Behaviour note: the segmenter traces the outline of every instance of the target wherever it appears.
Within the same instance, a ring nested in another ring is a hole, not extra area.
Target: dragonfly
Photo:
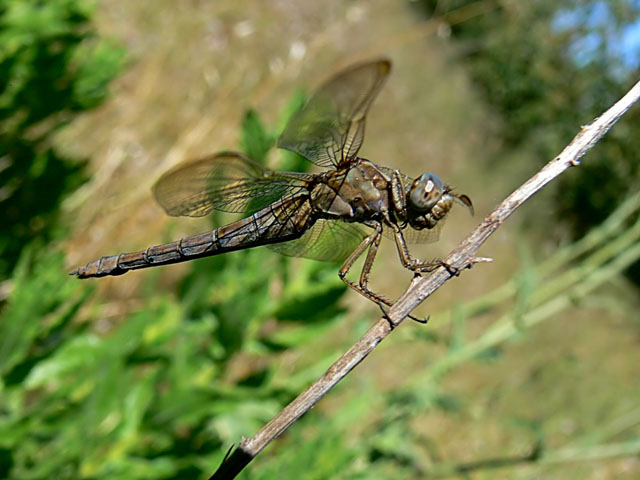
[[[413,179],[395,169],[379,165],[358,155],[364,137],[367,112],[392,70],[389,59],[377,59],[354,65],[336,74],[318,88],[300,110],[292,116],[277,141],[277,146],[297,153],[322,169],[320,173],[273,171],[239,152],[225,151],[180,164],[162,175],[153,186],[154,197],[168,215],[198,217],[209,215],[213,210],[246,214],[244,218],[204,233],[186,237],[171,243],[153,246],[141,251],[102,257],[70,272],[80,279],[120,275],[132,270],[176,263],[264,245],[281,254],[326,261],[343,262],[338,274],[346,285],[382,307],[392,305],[391,300],[369,288],[369,277],[383,235],[394,239],[402,266],[416,274],[421,274],[446,265],[442,260],[421,261],[410,254],[408,244],[436,242],[446,217],[455,203],[465,206],[473,215],[473,206],[469,196],[456,192],[433,173],[427,172]],[[357,282],[346,277],[352,267],[364,254],[364,262]]]

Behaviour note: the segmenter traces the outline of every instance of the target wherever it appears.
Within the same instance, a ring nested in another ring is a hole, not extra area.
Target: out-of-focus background
[[[181,161],[224,149],[240,149],[277,169],[292,165],[273,145],[284,124],[313,87],[352,62],[383,56],[393,59],[393,73],[371,109],[362,156],[414,176],[429,170],[474,199],[476,218],[454,209],[438,243],[414,248],[414,254],[426,259],[445,255],[498,202],[562,149],[574,135],[639,79],[640,2],[633,0],[473,0],[363,1],[156,0],[152,2],[63,0],[0,0],[0,478],[208,478],[232,443],[252,434],[317,377],[380,316],[378,308],[345,288],[336,275],[339,265],[282,257],[264,248],[91,281],[69,278],[67,271],[101,256],[139,249],[207,230],[229,218],[177,219],[166,217],[149,192],[157,176]],[[583,164],[530,200],[479,252],[494,259],[450,281],[415,313],[432,317],[427,327],[407,321],[338,387],[254,461],[242,479],[553,478],[640,478],[640,333],[638,292],[640,247],[640,107],[636,106],[584,160]],[[401,293],[411,278],[401,267],[393,246],[385,243],[371,277],[374,288],[393,297]]]

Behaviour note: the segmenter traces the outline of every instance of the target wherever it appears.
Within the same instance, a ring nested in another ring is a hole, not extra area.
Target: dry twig
[[[624,97],[589,125],[583,128],[562,152],[496,207],[445,260],[452,270],[441,267],[424,277],[415,277],[408,288],[384,317],[379,320],[340,358],[328,369],[326,373],[289,404],[254,436],[243,440],[235,451],[226,457],[216,472],[211,476],[209,480],[234,478],[265,447],[312,407],[332,388],[357,365],[399,324],[422,302],[452,277],[451,271],[461,271],[487,259],[474,256],[480,247],[515,210],[534,194],[570,167],[579,165],[579,160],[613,125],[640,97],[640,81]]]

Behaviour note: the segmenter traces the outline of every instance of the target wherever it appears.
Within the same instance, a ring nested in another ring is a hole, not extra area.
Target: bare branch
[[[368,332],[328,369],[326,373],[288,405],[253,437],[244,439],[233,453],[225,459],[209,480],[233,478],[263,449],[313,406],[372,351],[376,346],[422,302],[452,277],[452,272],[459,272],[477,263],[491,261],[483,257],[476,257],[477,251],[507,218],[524,202],[570,167],[579,165],[580,158],[598,142],[613,125],[640,97],[640,81],[624,97],[589,125],[583,128],[561,153],[496,207],[444,261],[451,269],[441,267],[424,277],[415,277],[409,287],[388,312],[387,317],[379,319]]]

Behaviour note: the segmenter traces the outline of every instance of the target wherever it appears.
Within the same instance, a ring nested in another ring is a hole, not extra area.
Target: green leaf
[[[241,142],[243,152],[248,156],[264,164],[269,151],[274,144],[274,137],[268,133],[263,126],[257,114],[254,110],[247,110],[244,117],[241,128],[242,134],[242,138]]]
[[[304,157],[292,151],[281,149],[280,152],[281,162],[280,169],[287,171],[293,171],[304,172],[308,171],[312,164]],[[284,129],[287,123],[294,114],[301,110],[307,100],[307,96],[304,90],[299,89],[294,92],[291,98],[283,113],[277,130],[279,135]]]
[[[100,104],[105,98],[108,92],[107,88],[112,79],[121,71],[124,64],[125,50],[111,41],[102,40],[97,42],[84,42],[74,51],[72,63],[77,75],[77,79],[73,86],[73,100],[81,110],[92,108]]]

